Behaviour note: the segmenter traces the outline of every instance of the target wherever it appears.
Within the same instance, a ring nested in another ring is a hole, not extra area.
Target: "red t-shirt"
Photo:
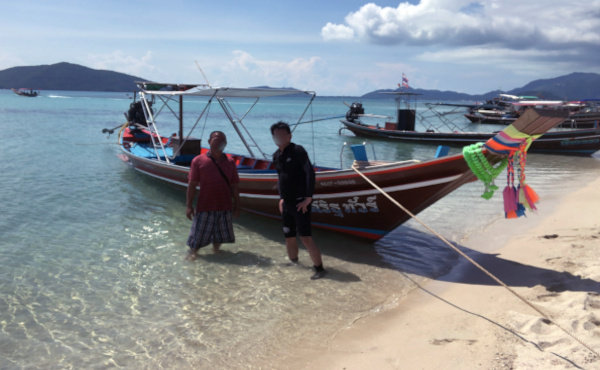
[[[193,160],[190,167],[189,180],[197,182],[200,188],[196,208],[196,212],[217,211],[232,210],[233,206],[232,197],[230,188],[213,161],[209,156],[210,152],[197,156]],[[236,165],[233,159],[224,155],[219,160],[215,160],[232,185],[239,183],[239,178]]]

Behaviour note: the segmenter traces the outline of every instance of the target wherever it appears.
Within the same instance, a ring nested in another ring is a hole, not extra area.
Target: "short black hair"
[[[274,131],[279,129],[283,129],[284,130],[289,134],[291,134],[290,126],[286,123],[282,121],[278,121],[278,122],[272,125],[270,129],[271,130],[271,134],[274,135]]]
[[[214,131],[210,133],[208,141],[209,139],[210,141],[213,137],[213,135],[219,134],[223,136],[226,140],[226,135],[221,131]]]

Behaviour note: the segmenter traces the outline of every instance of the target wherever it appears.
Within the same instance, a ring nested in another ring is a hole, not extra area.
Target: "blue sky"
[[[519,87],[534,79],[554,77],[575,72],[600,72],[600,1],[470,0],[357,1],[353,0],[287,2],[283,1],[112,1],[28,1],[0,0],[0,69],[23,65],[51,64],[64,61],[99,69],[114,70],[161,82],[200,83],[204,81],[195,64],[197,59],[212,85],[242,87],[262,85],[287,86],[316,91],[318,95],[360,95],[376,89],[396,87],[404,72],[413,87],[476,93]]]

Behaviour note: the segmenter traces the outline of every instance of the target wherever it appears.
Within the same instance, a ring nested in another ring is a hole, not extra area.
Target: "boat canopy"
[[[513,100],[519,100],[520,97],[518,96],[507,94],[499,94],[500,97]]]
[[[523,101],[512,103],[512,105],[517,106],[530,106],[547,105],[545,106],[554,105],[563,105],[566,103],[562,101],[549,101],[539,100],[537,101]]]
[[[198,139],[190,136],[204,116],[205,119],[202,134],[206,126],[209,108],[215,99],[220,106],[248,151],[251,157],[257,158],[257,154],[262,155],[265,159],[269,157],[259,146],[245,126],[243,121],[261,98],[281,96],[288,96],[302,94],[308,97],[308,102],[296,124],[293,124],[292,133],[302,120],[316,96],[316,92],[285,88],[267,88],[263,87],[249,88],[214,87],[207,84],[173,84],[137,81],[136,83],[141,90],[139,104],[148,130],[157,137],[161,137],[157,125],[156,119],[164,109],[172,114],[179,124],[179,133],[175,136],[182,140],[172,155],[168,155],[161,140],[152,143],[158,159],[162,158],[157,153],[162,152],[167,163],[178,155],[187,141]],[[184,133],[183,97],[205,97],[206,102],[199,115],[194,118],[194,123],[187,134]],[[249,98],[253,102],[242,115],[235,111],[235,107],[229,102],[229,98]],[[152,106],[155,102],[154,96],[163,103],[156,111]]]
[[[224,98],[259,98],[300,94],[316,95],[313,91],[306,91],[294,89],[278,88],[244,88],[222,87],[214,87],[202,84],[197,85],[183,84],[170,84],[146,82],[137,82],[139,88],[146,94],[168,96],[198,96]]]
[[[539,97],[535,96],[519,96],[507,94],[499,94],[499,96],[506,99],[515,100],[539,100]]]

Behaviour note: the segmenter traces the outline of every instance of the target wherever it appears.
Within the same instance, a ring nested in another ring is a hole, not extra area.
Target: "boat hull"
[[[316,183],[312,207],[312,218],[313,226],[376,241],[411,217],[400,210],[352,169],[345,170],[319,170],[316,174]],[[464,184],[475,179],[461,155],[456,155],[423,162],[394,163],[365,167],[360,170],[415,215]],[[246,211],[273,218],[280,218],[278,206],[277,173],[273,170],[256,170],[239,169],[241,207]],[[126,143],[120,147],[122,151],[121,157],[135,169],[149,176],[186,188],[188,179],[189,167],[138,156],[131,148],[142,143]]]
[[[495,135],[495,133],[448,133],[387,130],[373,126],[368,126],[345,120],[341,120],[342,124],[357,136],[426,144],[454,146],[460,147],[479,142],[486,141]],[[582,129],[580,130],[558,131],[548,132],[538,139],[533,142],[529,150],[531,152],[555,154],[588,156],[600,150],[600,129]]]

